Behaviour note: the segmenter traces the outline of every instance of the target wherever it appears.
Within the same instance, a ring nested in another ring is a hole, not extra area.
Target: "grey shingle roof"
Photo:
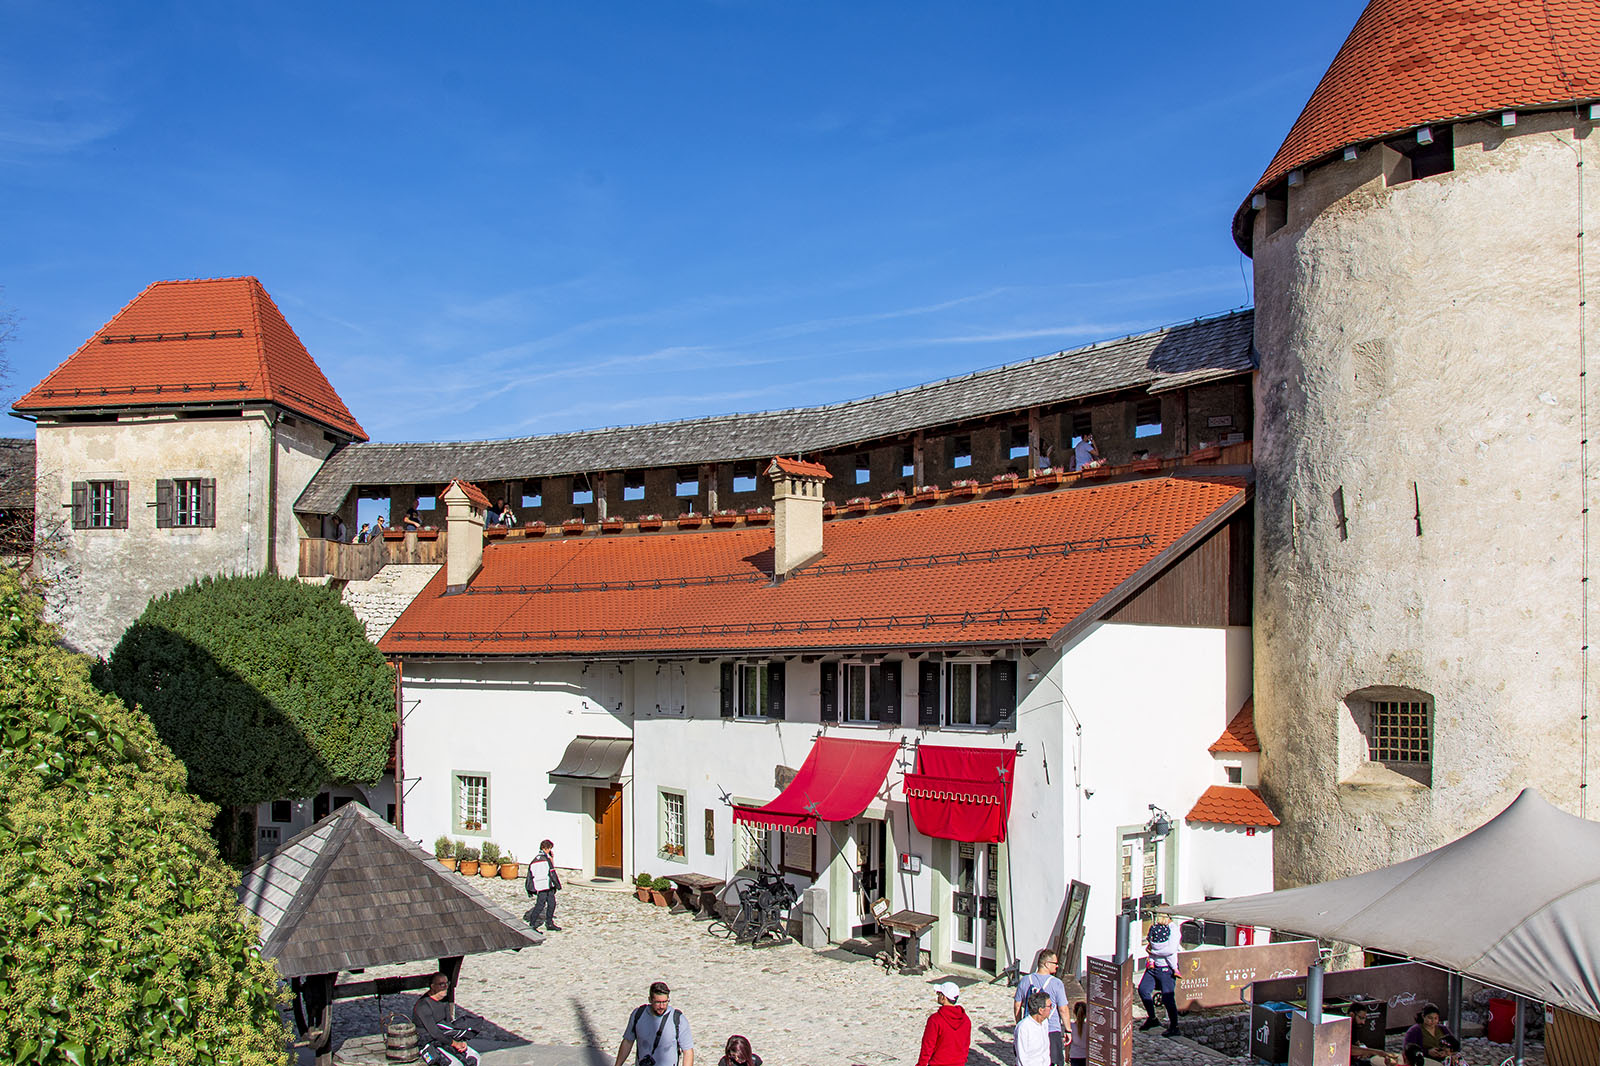
[[[238,894],[245,907],[261,919],[261,955],[276,960],[281,976],[291,977],[513,949],[542,943],[543,938],[478,892],[466,879],[444,869],[435,859],[364,806],[351,802],[296,836],[244,872]]]
[[[0,438],[0,508],[33,510],[35,506],[35,442],[31,439]]]
[[[1253,370],[1253,311],[1245,310],[888,393],[829,405],[482,442],[364,443],[349,445],[324,464],[295,504],[297,512],[332,514],[356,485],[425,484],[459,478],[487,481],[610,470],[769,458],[775,455],[812,453],[930,427],[1134,388],[1162,392]]]

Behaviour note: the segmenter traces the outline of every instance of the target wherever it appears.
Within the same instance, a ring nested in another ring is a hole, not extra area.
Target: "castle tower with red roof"
[[[158,282],[149,286],[15,404],[15,413],[36,422],[37,567],[56,584],[57,618],[69,643],[83,651],[106,654],[152,596],[216,573],[298,572],[298,543],[303,531],[292,504],[321,465],[339,446],[367,437],[256,277]]]
[[[1255,265],[1257,535],[1255,720],[1262,746],[1262,787],[1284,822],[1274,841],[1279,884],[1323,880],[1411,856],[1473,828],[1531,783],[1572,812],[1582,807],[1581,716],[1596,694],[1583,692],[1586,595],[1596,565],[1587,550],[1585,468],[1595,395],[1583,393],[1597,338],[1584,291],[1600,291],[1596,257],[1583,238],[1600,208],[1600,8],[1590,0],[1372,0],[1235,218],[1234,237]]]

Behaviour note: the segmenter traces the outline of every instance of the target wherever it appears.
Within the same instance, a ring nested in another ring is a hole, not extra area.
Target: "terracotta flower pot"
[[[651,888],[650,894],[653,904],[658,907],[671,907],[674,902],[674,891],[670,889],[665,891],[659,891]]]
[[[636,888],[635,893],[636,899],[642,902],[647,903],[651,902],[651,890],[644,888]]]
[[[519,874],[519,863],[501,863],[499,867],[499,875],[502,879],[515,880]]]
[[[584,533],[585,529],[585,524],[580,520],[570,520],[562,523],[561,531],[564,536],[580,535]]]
[[[653,531],[660,530],[663,526],[663,520],[659,518],[653,519],[641,518],[638,523],[638,528],[642,531]]]
[[[675,521],[679,529],[695,529],[700,527],[705,519],[700,515],[682,515]]]
[[[542,537],[546,531],[546,524],[543,522],[531,522],[525,524],[523,528],[525,536],[532,537]]]
[[[479,876],[486,878],[495,878],[499,876],[499,864],[480,863]]]
[[[479,861],[471,860],[463,860],[457,865],[458,872],[465,876],[476,876],[480,865]]]
[[[621,519],[609,519],[601,524],[601,532],[605,534],[615,534],[622,533],[625,528],[625,522]]]
[[[437,860],[448,870],[454,871],[457,867],[457,860],[452,856],[440,858]]]

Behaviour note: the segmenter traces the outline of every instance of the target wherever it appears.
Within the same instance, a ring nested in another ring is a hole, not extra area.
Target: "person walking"
[[[965,1066],[971,1044],[971,1020],[959,1004],[960,988],[952,982],[945,981],[934,986],[937,1009],[926,1021],[920,1053],[915,1066]]]
[[[665,982],[658,981],[650,984],[648,1001],[635,1009],[629,1017],[613,1066],[622,1066],[630,1052],[638,1047],[637,1066],[693,1066],[694,1052],[691,1028],[683,1013],[670,1007],[670,989]]]
[[[1052,1053],[1059,1045],[1059,1039],[1054,1039],[1046,1020],[1056,1012],[1050,996],[1042,991],[1035,991],[1028,994],[1024,1002],[1028,1014],[1017,1021],[1014,1031],[1014,1056],[1015,1066],[1050,1066]]]
[[[1179,947],[1167,914],[1158,914],[1147,936],[1146,943],[1147,956],[1146,969],[1137,989],[1148,1017],[1140,1029],[1148,1030],[1159,1026],[1153,998],[1157,990],[1166,1009],[1169,1024],[1163,1036],[1180,1036],[1176,1000],[1177,959]]]
[[[751,1043],[747,1037],[740,1035],[732,1035],[726,1043],[724,1053],[717,1066],[762,1066],[762,1058],[754,1052]]]
[[[553,841],[546,839],[541,841],[539,853],[529,862],[525,882],[525,891],[536,900],[533,906],[525,915],[525,919],[534,930],[539,930],[542,923],[547,931],[563,931],[555,922],[555,894],[562,886],[553,862]]]
[[[1080,999],[1073,1004],[1071,1033],[1067,1053],[1070,1066],[1085,1066],[1087,1057],[1087,1003]]]
[[[1064,1066],[1065,1054],[1065,1039],[1073,1027],[1068,1015],[1069,1001],[1064,985],[1057,975],[1058,957],[1054,951],[1045,948],[1039,954],[1035,972],[1025,975],[1018,985],[1014,998],[1014,1022],[1020,1022],[1024,1016],[1024,1005],[1033,993],[1041,992],[1049,996],[1053,1007],[1047,1021],[1049,1039],[1049,1061],[1052,1066]]]

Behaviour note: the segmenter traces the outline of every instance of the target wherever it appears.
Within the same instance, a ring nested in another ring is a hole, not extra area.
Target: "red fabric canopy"
[[[899,743],[820,737],[814,744],[793,781],[774,800],[759,808],[734,805],[734,822],[774,828],[787,832],[815,834],[818,821],[847,821],[858,817],[876,796],[900,747]]]
[[[917,771],[904,776],[904,789],[911,817],[919,830],[929,837],[976,843],[1004,842],[1010,805],[1016,754],[1012,749],[975,748],[922,745],[918,746]]]

